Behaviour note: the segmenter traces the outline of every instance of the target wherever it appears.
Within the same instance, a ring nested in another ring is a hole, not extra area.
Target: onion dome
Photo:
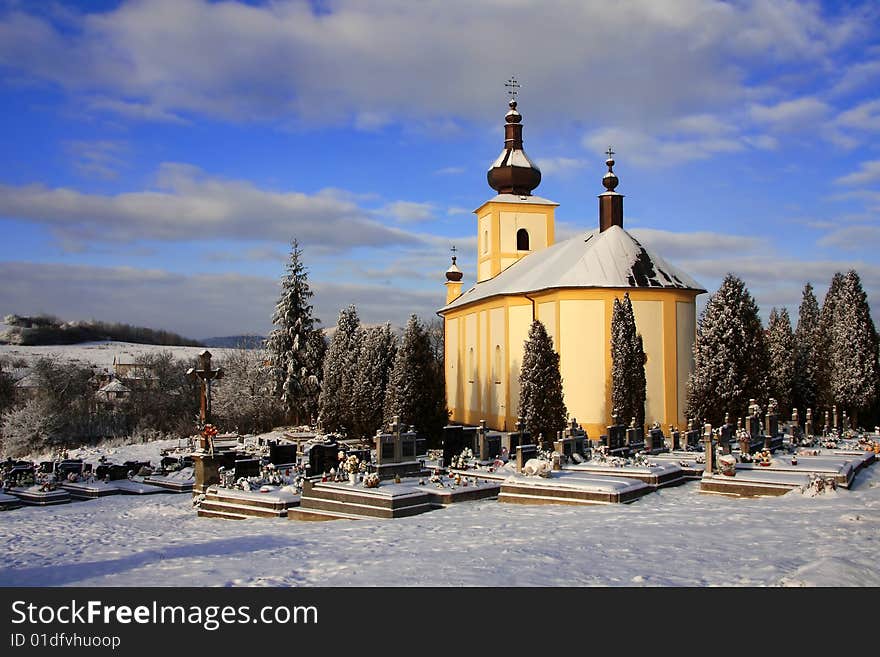
[[[446,277],[447,281],[452,282],[460,282],[463,277],[463,273],[459,268],[456,263],[456,257],[454,254],[452,257],[452,263],[450,267],[446,272]]]
[[[609,146],[607,153],[609,156],[605,163],[608,168],[608,172],[603,176],[602,183],[606,190],[610,192],[614,191],[619,183],[619,179],[613,171],[613,166],[615,165],[615,161],[612,156],[613,152]]]
[[[504,149],[488,171],[487,176],[488,184],[500,194],[504,193],[529,196],[540,183],[541,173],[538,167],[531,162],[523,150],[522,131],[522,116],[517,110],[517,101],[512,99],[509,103],[510,110],[505,117],[505,144]]]

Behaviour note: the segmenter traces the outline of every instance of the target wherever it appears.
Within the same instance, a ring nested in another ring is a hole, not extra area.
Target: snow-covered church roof
[[[576,236],[525,256],[492,278],[478,283],[442,309],[441,313],[481,300],[498,296],[524,294],[558,288],[676,288],[702,292],[706,291],[699,283],[679,269],[669,264],[661,257],[645,247],[620,226],[613,225],[604,231],[597,229]]]

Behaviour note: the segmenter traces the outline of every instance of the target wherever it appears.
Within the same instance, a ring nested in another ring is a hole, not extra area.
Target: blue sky
[[[834,271],[856,268],[875,309],[880,296],[880,5],[875,2],[818,3],[757,0],[634,0],[619,2],[494,0],[270,2],[211,2],[200,0],[38,2],[0,1],[0,314],[50,312],[65,318],[123,321],[181,332],[193,337],[268,331],[291,236],[300,240],[315,291],[316,313],[329,327],[344,304],[357,304],[363,322],[403,322],[412,311],[428,318],[446,300],[443,274],[455,243],[466,283],[473,281],[476,242],[473,209],[493,195],[484,174],[502,148],[506,79],[518,76],[526,152],[544,171],[538,194],[557,202],[557,238],[595,227],[605,148],[614,146],[627,229],[713,291],[728,270],[743,277],[766,316],[772,306],[787,306],[795,318],[804,282],[811,281],[821,298]]]

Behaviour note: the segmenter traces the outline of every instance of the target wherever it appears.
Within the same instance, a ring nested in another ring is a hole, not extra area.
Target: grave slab
[[[338,482],[314,482],[306,480],[303,486],[300,508],[288,511],[288,519],[307,520],[384,518],[395,518],[416,515],[434,509],[425,486],[414,486],[410,484],[384,483],[376,488],[367,488],[361,484],[354,485]]]
[[[25,503],[18,497],[0,492],[0,511],[12,510],[20,507]]]
[[[69,492],[60,488],[50,491],[41,491],[39,485],[32,485],[34,486],[11,488],[7,492],[17,497],[27,505],[38,506],[45,506],[68,503],[72,500],[71,496]]]
[[[591,505],[599,504],[630,503],[654,490],[650,486],[639,480],[621,477],[593,477],[566,471],[558,471],[548,478],[515,474],[506,478],[502,483],[498,501],[507,503],[530,504]]]
[[[283,487],[269,486],[267,491],[246,491],[221,487],[213,485],[206,490],[205,499],[200,502],[197,513],[199,517],[207,517],[229,519],[245,519],[249,517],[278,518],[287,517],[289,509],[298,506],[300,502],[300,496]]]
[[[59,486],[67,491],[72,498],[80,500],[96,499],[102,497],[120,494],[121,490],[113,484],[115,482],[106,482],[102,480],[95,480],[91,481],[64,482]]]
[[[172,492],[169,489],[133,480],[126,479],[110,482],[124,495],[146,495],[168,493]]]
[[[630,479],[635,479],[645,483],[655,489],[679,484],[685,482],[685,476],[682,467],[676,463],[658,462],[654,465],[628,465],[618,466],[590,461],[580,464],[567,464],[563,470],[578,475],[587,475],[591,477],[624,477]]]

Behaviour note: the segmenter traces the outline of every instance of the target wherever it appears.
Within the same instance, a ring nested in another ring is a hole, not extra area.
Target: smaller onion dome
[[[541,183],[541,173],[539,169],[528,157],[523,149],[522,132],[522,116],[517,109],[517,101],[513,99],[509,101],[510,109],[505,116],[505,142],[504,149],[489,169],[487,173],[487,179],[490,187],[500,194],[505,193],[521,195],[529,195]]]
[[[450,267],[446,272],[446,277],[447,281],[452,282],[460,282],[463,277],[463,273],[459,268],[456,263],[456,257],[454,254],[452,257],[452,263]]]

